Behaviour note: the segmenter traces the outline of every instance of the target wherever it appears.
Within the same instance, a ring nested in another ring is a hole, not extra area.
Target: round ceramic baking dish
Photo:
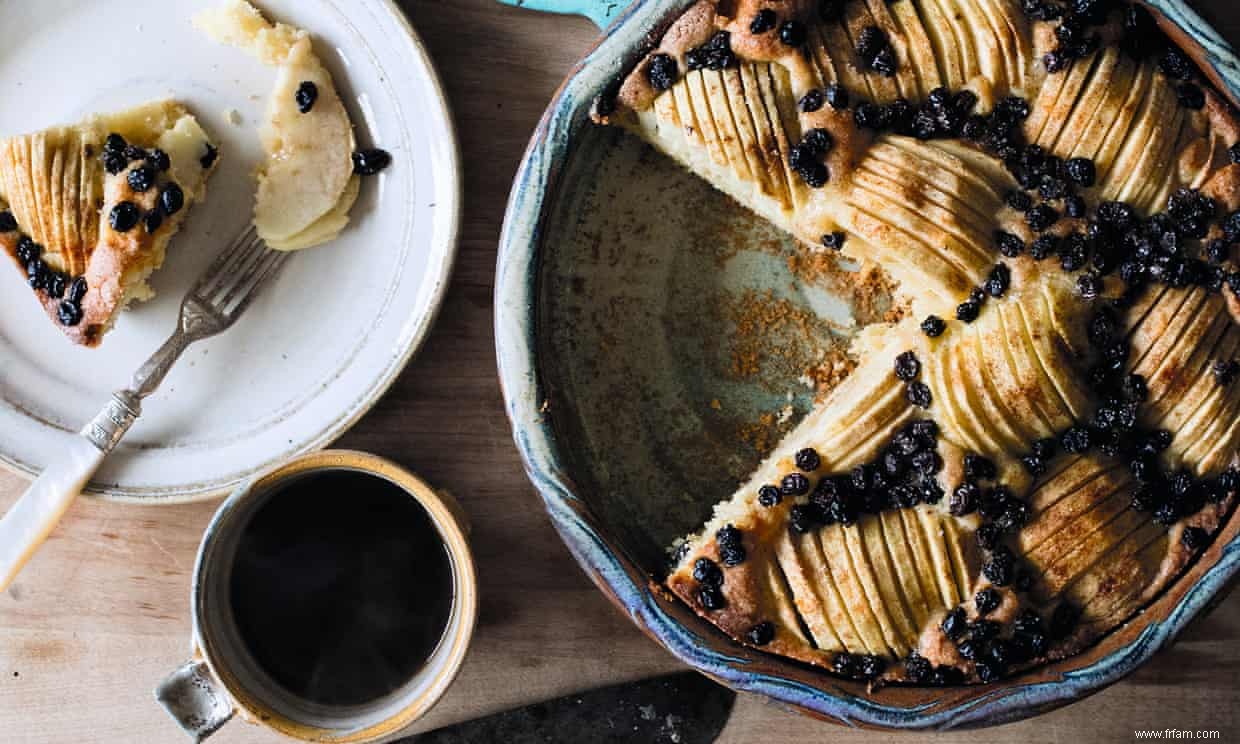
[[[721,239],[739,245],[788,241],[652,151],[617,132],[593,126],[587,115],[593,98],[635,61],[689,2],[685,0],[639,0],[630,6],[603,0],[525,0],[524,7],[579,13],[609,27],[594,49],[576,66],[545,112],[516,177],[500,247],[496,293],[497,351],[507,409],[526,468],[561,536],[588,575],[636,624],[684,662],[730,687],[764,695],[814,717],[849,725],[897,729],[936,729],[989,726],[1035,715],[1095,693],[1138,668],[1218,600],[1240,570],[1240,520],[1232,518],[1203,557],[1142,613],[1081,654],[987,686],[940,688],[891,686],[869,695],[863,684],[741,647],[661,590],[666,544],[698,526],[715,494],[728,493],[756,462],[756,456],[732,455],[737,440],[716,422],[718,411],[740,422],[777,408],[790,379],[742,385],[718,373],[723,361],[712,337],[724,318],[708,298],[785,287],[794,281],[781,261],[764,260],[758,251],[721,266],[694,245]],[[1235,102],[1240,94],[1240,61],[1225,40],[1182,0],[1150,1],[1172,38],[1192,53],[1216,86]],[[802,287],[787,298],[821,315],[839,311],[839,300]],[[791,395],[789,411],[809,405]]]

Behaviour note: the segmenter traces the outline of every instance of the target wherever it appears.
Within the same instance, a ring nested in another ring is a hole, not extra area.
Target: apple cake
[[[310,33],[283,23],[272,23],[246,0],[227,0],[222,6],[202,12],[195,19],[195,24],[214,41],[242,48],[276,71],[276,78],[261,136],[266,158],[257,173],[258,185],[254,222],[258,233],[272,249],[290,251],[316,246],[334,240],[349,223],[351,210],[360,194],[360,176],[374,175],[390,163],[390,154],[378,149],[357,150],[353,126],[329,71],[316,55]]]
[[[218,151],[194,117],[179,102],[157,101],[118,113],[92,116],[75,126],[63,126],[0,141],[0,245],[15,261],[48,314],[74,343],[96,347],[127,304],[154,296],[146,280],[163,263],[168,243],[179,230],[192,206],[203,198],[207,181],[217,164]]]
[[[598,123],[624,127],[797,239],[805,251],[833,251],[887,271],[910,310],[900,322],[867,328],[854,345],[858,366],[675,551],[667,586],[695,611],[741,643],[863,680],[943,684],[986,682],[1075,653],[1133,616],[1212,542],[1235,498],[1240,432],[1240,280],[1235,249],[1240,240],[1240,139],[1234,111],[1143,5],[1103,0],[699,0],[676,18],[628,73],[597,96],[592,114]]]

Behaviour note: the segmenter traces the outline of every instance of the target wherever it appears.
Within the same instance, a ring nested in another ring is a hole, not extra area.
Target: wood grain
[[[431,727],[582,689],[674,670],[677,662],[642,635],[587,582],[553,532],[516,456],[497,384],[492,335],[492,295],[496,245],[511,180],[533,127],[564,74],[598,35],[583,19],[546,16],[481,0],[407,0],[402,3],[429,47],[448,90],[458,126],[465,171],[465,210],[459,261],[444,311],[431,338],[388,396],[339,444],[387,455],[458,496],[471,516],[483,598],[481,621],[473,649],[458,682],[423,725]],[[188,586],[198,539],[216,505],[137,509],[87,501],[79,504],[8,595],[0,598],[0,743],[182,742],[181,733],[153,701],[151,689],[188,654]],[[941,742],[1030,742],[1133,741],[1133,728],[1219,729],[1224,740],[1240,738],[1240,597],[1233,597],[1143,671],[1098,696],[1042,718],[982,733],[947,733]],[[891,737],[810,723],[756,699],[743,697],[721,741],[777,744],[808,741],[885,742]],[[1201,4],[1229,38],[1240,38],[1240,10],[1227,0]],[[223,744],[277,742],[276,735],[235,723],[211,740]],[[25,486],[17,478],[0,475],[0,508],[7,508]]]

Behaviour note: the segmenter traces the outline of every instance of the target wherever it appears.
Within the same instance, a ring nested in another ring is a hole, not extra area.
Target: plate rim
[[[405,339],[400,342],[403,346],[357,400],[352,401],[353,409],[324,428],[300,446],[237,476],[213,482],[190,483],[182,486],[150,488],[102,485],[92,480],[83,490],[82,495],[110,502],[138,505],[176,505],[214,500],[225,496],[245,481],[280,465],[283,461],[325,449],[346,433],[388,393],[431,334],[447,297],[458,258],[464,193],[460,142],[450,101],[429,50],[407,15],[394,0],[370,0],[394,22],[397,31],[392,36],[393,41],[403,44],[423,66],[430,92],[436,104],[431,115],[440,120],[447,139],[440,143],[446,163],[434,176],[443,179],[443,187],[438,193],[449,195],[452,203],[445,205],[437,201],[435,210],[447,209],[446,231],[427,264],[430,269],[421,286],[430,288],[425,309]],[[29,481],[38,476],[38,470],[0,450],[0,469]]]
[[[781,671],[797,663],[735,644],[712,627],[660,590],[648,574],[614,541],[591,507],[576,494],[577,486],[565,469],[560,444],[543,407],[548,398],[538,362],[538,263],[545,223],[564,163],[593,96],[634,60],[676,10],[686,8],[693,0],[637,0],[618,17],[559,87],[531,138],[514,181],[500,242],[495,289],[496,350],[505,407],[525,469],[556,529],[583,571],[639,628],[683,662],[730,688],[763,695],[809,716],[847,726],[891,730],[940,730],[990,727],[1038,715],[1097,693],[1137,669],[1170,643],[1240,577],[1240,515],[1232,514],[1230,540],[1218,539],[1203,559],[1143,610],[1169,602],[1166,618],[1150,618],[1133,639],[1104,654],[1100,645],[994,686],[953,688],[969,690],[964,699],[909,707],[880,703],[844,688],[844,681],[823,672],[821,684],[806,684]],[[1240,62],[1231,46],[1184,0],[1142,0],[1203,48],[1207,61],[1232,95],[1240,98]],[[1037,670],[1049,670],[1050,679],[1037,679]],[[1076,660],[1077,666],[1058,670]]]

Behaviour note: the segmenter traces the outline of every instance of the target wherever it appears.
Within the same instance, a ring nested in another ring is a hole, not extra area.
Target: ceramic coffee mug
[[[191,598],[193,659],[175,672],[156,689],[157,699],[195,741],[204,740],[235,716],[303,741],[346,743],[372,742],[395,736],[425,714],[450,686],[462,663],[475,626],[477,611],[477,582],[462,511],[450,496],[435,491],[412,474],[383,458],[352,451],[328,451],[301,457],[243,485],[221,506],[207,529],[196,561]],[[296,477],[325,470],[354,470],[381,477],[397,485],[424,508],[441,536],[451,558],[455,596],[442,641],[425,664],[397,690],[373,702],[347,707],[327,706],[299,698],[275,683],[256,663],[244,646],[232,617],[228,599],[230,571],[244,527],[277,487]]]

